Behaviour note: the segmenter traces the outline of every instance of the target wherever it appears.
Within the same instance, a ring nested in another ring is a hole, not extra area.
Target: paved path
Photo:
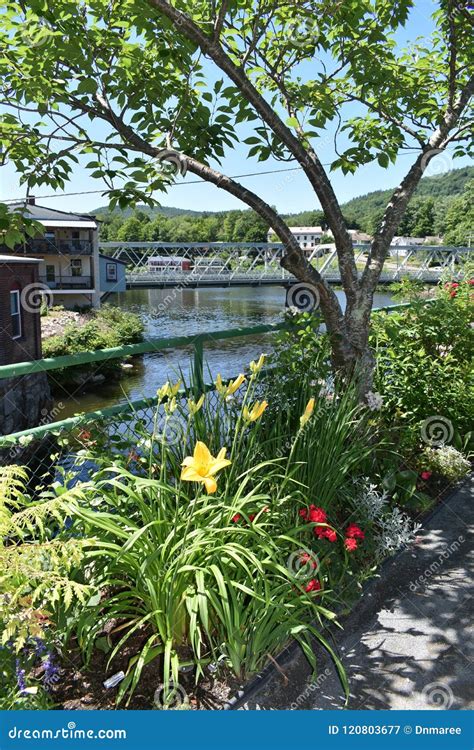
[[[472,629],[472,598],[473,562],[470,541],[472,536],[474,481],[469,481],[438,509],[420,532],[415,547],[406,550],[384,565],[379,579],[373,581],[357,606],[344,623],[344,632],[336,641],[347,670],[351,688],[350,709],[465,709],[474,707]],[[248,709],[344,709],[344,699],[332,663],[321,653],[318,679],[311,685],[305,660],[299,651],[283,669],[289,681],[287,685],[281,675],[274,677],[244,706]]]

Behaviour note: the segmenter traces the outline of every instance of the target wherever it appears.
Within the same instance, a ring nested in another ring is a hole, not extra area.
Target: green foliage
[[[449,218],[451,207],[459,204],[461,194],[468,192],[468,184],[474,173],[474,167],[464,167],[436,176],[423,178],[420,182],[411,203],[410,203],[397,231],[398,235],[408,236],[445,235],[445,244],[466,245],[465,230],[461,241],[454,241],[450,233],[452,225]],[[373,234],[393,190],[378,190],[353,199],[343,205],[343,212],[349,226]],[[464,205],[463,223],[473,225],[472,206]]]
[[[140,342],[143,337],[143,323],[138,315],[107,304],[102,306],[99,311],[91,311],[89,320],[81,325],[68,324],[63,333],[46,339],[43,343],[43,357],[57,357],[77,353],[121,346]],[[52,388],[60,384],[67,387],[75,383],[79,380],[84,380],[100,370],[100,374],[105,376],[116,375],[121,371],[121,362],[116,359],[99,363],[99,365],[90,364],[56,370],[52,384]]]
[[[451,481],[469,468],[465,458],[451,447],[420,452],[420,426],[429,415],[446,416],[465,437],[469,374],[467,364],[472,359],[471,285],[466,282],[441,288],[434,303],[425,304],[411,288],[413,307],[375,317],[372,339],[377,355],[377,387],[383,398],[383,408],[377,412],[358,403],[356,390],[331,379],[329,344],[316,315],[289,313],[290,329],[279,335],[272,363],[277,369],[272,374],[264,368],[264,357],[251,365],[249,373],[226,383],[217,378],[215,391],[186,400],[180,383],[161,387],[151,423],[130,412],[128,430],[91,425],[73,438],[78,465],[94,466],[94,478],[70,487],[67,473],[33,500],[26,495],[26,471],[9,467],[0,474],[2,557],[1,591],[8,596],[0,610],[2,642],[13,639],[18,653],[28,653],[30,638],[40,635],[62,643],[75,634],[87,661],[104,640],[104,625],[113,622],[117,627],[106,637],[110,671],[118,654],[130,653],[126,676],[119,689],[118,701],[130,698],[139,686],[145,667],[151,663],[163,685],[179,684],[182,666],[191,667],[197,683],[206,676],[211,663],[225,680],[228,670],[242,680],[255,673],[294,636],[316,669],[312,638],[329,651],[347,688],[343,668],[324,631],[337,608],[348,609],[379,561],[412,538],[413,525],[394,503],[416,510],[430,507],[430,499],[420,491],[420,471],[431,470]],[[347,536],[351,524],[362,530],[362,537]],[[116,310],[106,311],[111,326]],[[307,516],[312,507],[320,519]],[[398,456],[390,442],[398,441]]]
[[[401,430],[401,436],[414,449],[421,441],[420,430],[424,421],[433,417],[440,416],[450,421],[456,434],[466,435],[472,427],[472,416],[474,412],[474,395],[472,376],[472,363],[474,351],[474,332],[471,326],[473,307],[471,278],[468,272],[464,281],[440,287],[435,301],[427,303],[422,299],[414,297],[410,307],[390,314],[378,312],[373,321],[372,345],[376,348],[376,387],[384,399],[383,416],[387,423]]]
[[[447,211],[445,222],[446,229],[445,240],[447,244],[462,246],[472,246],[474,239],[474,180],[470,180],[466,185],[462,195],[452,201]]]
[[[268,227],[253,211],[233,211],[210,213],[175,208],[138,206],[136,210],[131,209],[117,210],[112,213],[105,208],[97,209],[95,213],[101,217],[101,240],[106,241],[118,240],[129,241],[195,242],[208,241],[264,242],[267,237]],[[473,198],[469,191],[469,183],[474,172],[474,167],[465,167],[434,177],[425,177],[421,181],[397,231],[401,235],[411,236],[444,235],[446,244],[467,245],[469,233],[474,233]],[[349,226],[370,233],[374,231],[392,191],[387,190],[374,192],[351,200],[342,206],[343,212]],[[327,226],[323,211],[304,211],[298,213],[283,215],[289,226]],[[327,241],[333,241],[328,235]]]
[[[447,445],[434,448],[426,448],[420,457],[419,462],[420,469],[434,472],[451,481],[456,481],[460,479],[470,472],[471,468],[471,464],[464,456],[464,455],[453,446]]]
[[[72,575],[72,571],[81,571],[85,542],[75,539],[62,540],[55,536],[54,529],[63,527],[66,516],[77,497],[77,490],[45,491],[40,500],[33,501],[27,493],[28,474],[24,468],[17,466],[0,467],[0,682],[7,683],[7,689],[2,689],[0,696],[0,708],[49,708],[49,702],[44,692],[25,671],[26,661],[31,662],[30,656],[35,644],[61,642],[55,627],[59,610],[67,612],[73,603],[85,604],[90,595],[87,585]]]
[[[183,242],[265,242],[267,238],[268,226],[254,211],[233,211],[210,213],[187,212],[176,209],[177,215],[162,215],[161,208],[144,210],[144,207],[138,207],[134,213],[127,211],[110,213],[106,211],[100,214],[102,222],[101,227],[101,240]]]

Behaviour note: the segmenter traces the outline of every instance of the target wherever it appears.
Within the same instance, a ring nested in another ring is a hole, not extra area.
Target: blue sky
[[[284,163],[271,160],[261,163],[247,157],[248,146],[242,145],[227,153],[221,167],[221,171],[233,176],[251,172],[260,173],[256,176],[239,179],[242,184],[256,192],[281,212],[293,212],[318,208],[319,204],[305,177],[300,171],[282,172],[278,174],[261,174],[273,169],[281,170],[297,166],[293,163]],[[406,153],[401,154],[396,164],[385,170],[375,163],[360,168],[355,175],[344,175],[340,172],[332,173],[332,179],[338,199],[343,202],[376,189],[394,187],[402,179],[413,159],[413,154]],[[196,179],[193,174],[185,178],[178,178],[177,184],[164,193],[156,196],[162,205],[199,210],[221,210],[246,207],[224,191],[206,183],[192,184]],[[431,16],[436,4],[430,0],[418,0],[413,8],[407,27],[398,35],[401,44],[416,37],[429,35],[432,28]],[[105,203],[100,194],[69,196],[58,193],[56,197],[44,197],[40,202],[62,210],[90,211]],[[25,188],[20,186],[15,170],[10,164],[0,170],[0,200],[24,197]],[[103,183],[93,179],[82,166],[75,168],[73,178],[64,192],[76,192],[100,190]],[[436,174],[469,164],[469,159],[460,159],[453,162],[449,154],[443,154],[431,163],[429,173]],[[331,138],[327,138],[319,145],[315,144],[322,162],[329,163],[334,156]],[[38,196],[49,196],[53,191],[45,186],[32,191]]]

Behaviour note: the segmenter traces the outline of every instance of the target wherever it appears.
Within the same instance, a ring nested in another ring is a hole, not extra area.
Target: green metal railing
[[[193,348],[193,387],[200,392],[214,390],[213,384],[206,384],[204,378],[204,347],[206,343],[278,332],[289,328],[289,323],[278,323],[185,336],[166,338],[153,338],[140,343],[111,348],[25,362],[0,366],[0,380],[41,372],[54,370],[109,360],[189,346]],[[23,438],[38,438],[82,427],[87,424],[150,408],[157,403],[157,397],[150,397],[80,414],[60,421],[45,424],[0,437],[0,448],[15,445]],[[378,308],[374,308],[374,312],[386,312],[410,306],[410,302]],[[188,395],[183,391],[182,396]]]

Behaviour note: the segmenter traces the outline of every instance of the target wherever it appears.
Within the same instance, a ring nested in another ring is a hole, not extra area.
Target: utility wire
[[[44,199],[68,197],[95,194],[102,194],[107,192],[106,188],[98,190],[94,190],[56,194],[50,194],[33,197],[40,200]],[[238,179],[257,176],[289,172],[300,171],[304,168],[296,167],[256,172],[230,176],[230,179]],[[201,184],[207,181],[201,179],[194,180],[171,183],[166,187],[173,187],[196,184]],[[0,201],[6,204],[11,203],[22,202],[26,200],[24,196],[21,197],[3,200]],[[330,166],[332,163],[325,163],[321,166]],[[408,155],[408,151],[404,151],[402,155]]]

